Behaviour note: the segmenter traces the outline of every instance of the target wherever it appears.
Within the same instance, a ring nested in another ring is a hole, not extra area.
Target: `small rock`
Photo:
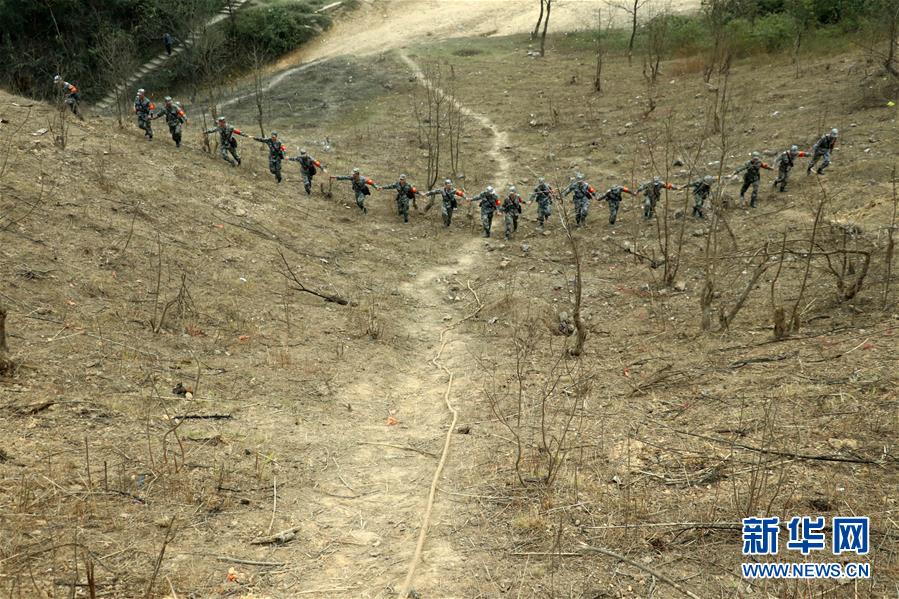
[[[522,252],[527,253],[530,251],[530,245],[525,243],[521,244],[520,248]]]
[[[673,166],[684,166],[685,163],[684,162],[681,158],[675,158],[673,162],[672,163]]]
[[[677,291],[682,292],[686,291],[686,283],[683,281],[676,281],[674,285],[674,289]]]
[[[694,229],[690,234],[694,237],[700,237],[704,236],[706,230],[702,229]]]

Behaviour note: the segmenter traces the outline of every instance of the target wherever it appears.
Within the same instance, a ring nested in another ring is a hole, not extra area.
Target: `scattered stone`
[[[528,253],[530,250],[530,245],[525,243],[522,243],[520,247],[521,251],[525,253]]]
[[[701,237],[705,235],[705,229],[694,229],[690,234],[694,237]]]
[[[681,158],[675,158],[673,162],[672,163],[673,166],[684,166],[685,163],[684,162]]]
[[[674,289],[679,292],[685,292],[687,287],[685,282],[681,280],[674,283]]]

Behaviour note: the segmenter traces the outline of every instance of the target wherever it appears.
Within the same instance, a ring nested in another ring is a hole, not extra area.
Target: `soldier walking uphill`
[[[522,199],[514,186],[510,186],[508,195],[503,200],[501,204],[500,209],[504,216],[504,237],[508,241],[517,230],[519,217],[522,212]]]
[[[330,179],[341,181],[350,181],[355,196],[355,200],[357,205],[363,214],[367,214],[367,208],[365,205],[365,198],[370,195],[369,185],[373,186],[378,190],[378,186],[370,179],[361,175],[359,168],[353,168],[352,175],[346,176],[331,176]]]
[[[798,146],[792,145],[790,149],[779,154],[774,162],[778,170],[778,175],[772,185],[780,192],[785,192],[790,173],[795,164],[796,157],[804,157],[809,154],[799,151]]]
[[[703,179],[685,185],[684,188],[689,187],[693,188],[692,192],[694,200],[694,204],[692,212],[692,216],[698,218],[705,218],[703,210],[703,206],[705,202],[709,197],[711,193],[711,187],[714,181],[714,177],[706,175]]]
[[[268,158],[270,172],[275,176],[276,182],[280,184],[282,182],[281,167],[282,160],[286,157],[286,148],[281,142],[278,137],[278,132],[272,131],[269,137],[253,137],[252,139],[266,145],[269,153]]]
[[[734,177],[741,172],[744,172],[743,183],[740,192],[740,205],[744,205],[744,197],[745,193],[751,185],[752,189],[750,204],[751,207],[756,207],[757,203],[761,169],[773,170],[770,166],[762,161],[758,152],[752,152],[751,159],[742,166],[733,172],[731,176]]]
[[[605,200],[607,202],[609,209],[609,224],[614,225],[617,219],[617,216],[621,201],[623,200],[622,194],[625,193],[635,196],[637,193],[623,186],[615,185],[598,198],[599,201]]]
[[[828,133],[822,136],[814,145],[812,149],[812,158],[807,168],[807,174],[810,174],[817,163],[819,159],[823,159],[822,165],[815,171],[820,175],[830,164],[830,153],[834,150],[838,137],[838,130],[835,128]]]
[[[429,191],[423,195],[430,197],[440,194],[442,201],[442,215],[444,227],[450,227],[453,214],[458,205],[457,198],[465,198],[463,191],[454,188],[450,179],[446,179],[442,188]]]
[[[205,131],[206,134],[219,133],[219,150],[221,157],[233,167],[238,166],[242,163],[237,147],[237,142],[234,135],[247,137],[240,130],[228,125],[224,116],[219,116],[217,120],[217,126],[210,128]],[[234,160],[228,157],[229,152]]]
[[[398,181],[389,185],[380,187],[379,190],[397,190],[397,195],[395,199],[398,215],[402,217],[404,223],[409,223],[409,208],[411,200],[418,195],[422,195],[417,189],[408,182],[405,174],[401,174]]]
[[[171,136],[177,147],[180,147],[182,138],[182,127],[187,121],[186,115],[180,104],[174,102],[170,96],[166,96],[164,100],[164,105],[162,109],[153,116],[153,119],[164,117],[169,129]]]
[[[484,231],[483,237],[489,238],[491,233],[492,220],[496,211],[500,204],[500,200],[492,186],[487,186],[486,190],[469,200],[473,202],[479,202],[481,221]]]
[[[288,160],[298,162],[300,165],[303,180],[304,189],[308,196],[311,192],[314,176],[317,172],[317,168],[323,168],[320,162],[310,156],[305,149],[301,149],[299,156],[288,158]]]
[[[544,228],[546,220],[550,217],[551,213],[552,199],[552,188],[545,181],[544,177],[538,177],[538,183],[531,195],[531,199],[537,201],[537,211],[538,225],[540,229]]]
[[[142,88],[138,90],[134,103],[134,110],[137,117],[137,121],[138,127],[144,131],[148,141],[152,141],[153,135],[151,121],[153,117],[153,112],[156,107],[145,95],[145,90]]]
[[[578,227],[585,225],[589,209],[589,202],[594,197],[595,191],[586,181],[583,173],[577,173],[576,178],[563,193],[563,197],[573,192],[573,198],[575,207],[576,225]]]
[[[651,219],[654,215],[656,206],[661,196],[661,189],[673,190],[677,188],[670,183],[663,182],[660,177],[656,176],[652,180],[641,185],[636,191],[637,194],[644,193],[643,210],[643,215],[645,219]]]
[[[81,118],[81,116],[78,111],[78,104],[80,101],[80,94],[76,86],[63,80],[59,74],[54,77],[54,83],[62,88],[63,98],[64,104],[69,107],[73,114]]]

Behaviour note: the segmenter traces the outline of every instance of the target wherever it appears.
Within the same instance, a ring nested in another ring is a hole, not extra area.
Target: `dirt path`
[[[363,0],[360,9],[344,17],[327,33],[284,58],[275,65],[276,71],[314,60],[348,54],[359,55],[378,53],[419,43],[453,37],[520,34],[532,31],[539,13],[539,4],[534,0]],[[562,2],[552,8],[549,31],[555,32],[580,30],[595,22],[597,11],[601,9],[605,15],[609,9],[606,0],[577,0]],[[663,9],[683,12],[698,9],[700,0],[650,0],[642,9],[645,16]],[[619,10],[613,15],[618,23],[625,23],[627,14]]]

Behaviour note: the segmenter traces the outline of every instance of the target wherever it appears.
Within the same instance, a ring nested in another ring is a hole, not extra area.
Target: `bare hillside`
[[[682,190],[664,196],[657,218],[643,222],[636,201],[626,196],[618,224],[606,224],[606,205],[596,202],[573,247],[561,227],[558,203],[546,232],[537,231],[529,204],[514,240],[479,237],[476,209],[464,204],[449,230],[441,227],[439,209],[415,210],[407,226],[394,214],[394,193],[373,191],[368,216],[360,215],[342,181],[303,196],[295,163],[287,163],[281,187],[270,177],[261,145],[241,139],[244,164],[235,169],[202,150],[199,122],[187,125],[184,148],[175,149],[161,126],[153,143],[103,117],[69,122],[63,149],[57,110],[0,92],[0,226],[0,288],[13,370],[0,380],[0,596],[130,597],[396,597],[408,581],[418,597],[891,597],[896,590],[897,288],[885,262],[894,203],[890,177],[897,152],[895,110],[885,107],[890,85],[866,74],[863,59],[855,54],[810,60],[800,70],[765,59],[739,61],[731,69],[724,135],[709,132],[724,80],[705,83],[692,60],[665,61],[657,87],[645,88],[639,64],[608,58],[603,94],[592,91],[593,45],[576,36],[554,38],[546,60],[528,58],[525,36],[444,40],[373,58],[337,56],[282,77],[268,90],[265,129],[277,128],[291,152],[304,146],[336,175],[357,167],[381,184],[405,171],[422,188],[428,162],[412,107],[437,63],[466,118],[457,181],[472,196],[489,184],[529,192],[539,174],[558,188],[580,169],[600,192],[617,182],[633,187],[657,173],[680,185],[707,173],[726,176],[755,149],[769,154],[798,142],[805,150],[824,129],[838,125],[843,134],[827,176],[806,176],[800,160],[788,193],[776,194],[765,170],[759,208],[737,208],[735,182],[726,182],[706,221],[688,219],[691,198]],[[740,517],[758,515],[868,515],[872,522],[871,580],[854,582],[754,582],[740,578]],[[578,286],[575,250],[579,259],[586,344],[579,358],[567,331]],[[247,132],[259,135],[249,89],[238,89],[226,115]],[[815,92],[825,76],[840,92],[825,106]],[[773,335],[778,307],[792,318],[789,330]]]

